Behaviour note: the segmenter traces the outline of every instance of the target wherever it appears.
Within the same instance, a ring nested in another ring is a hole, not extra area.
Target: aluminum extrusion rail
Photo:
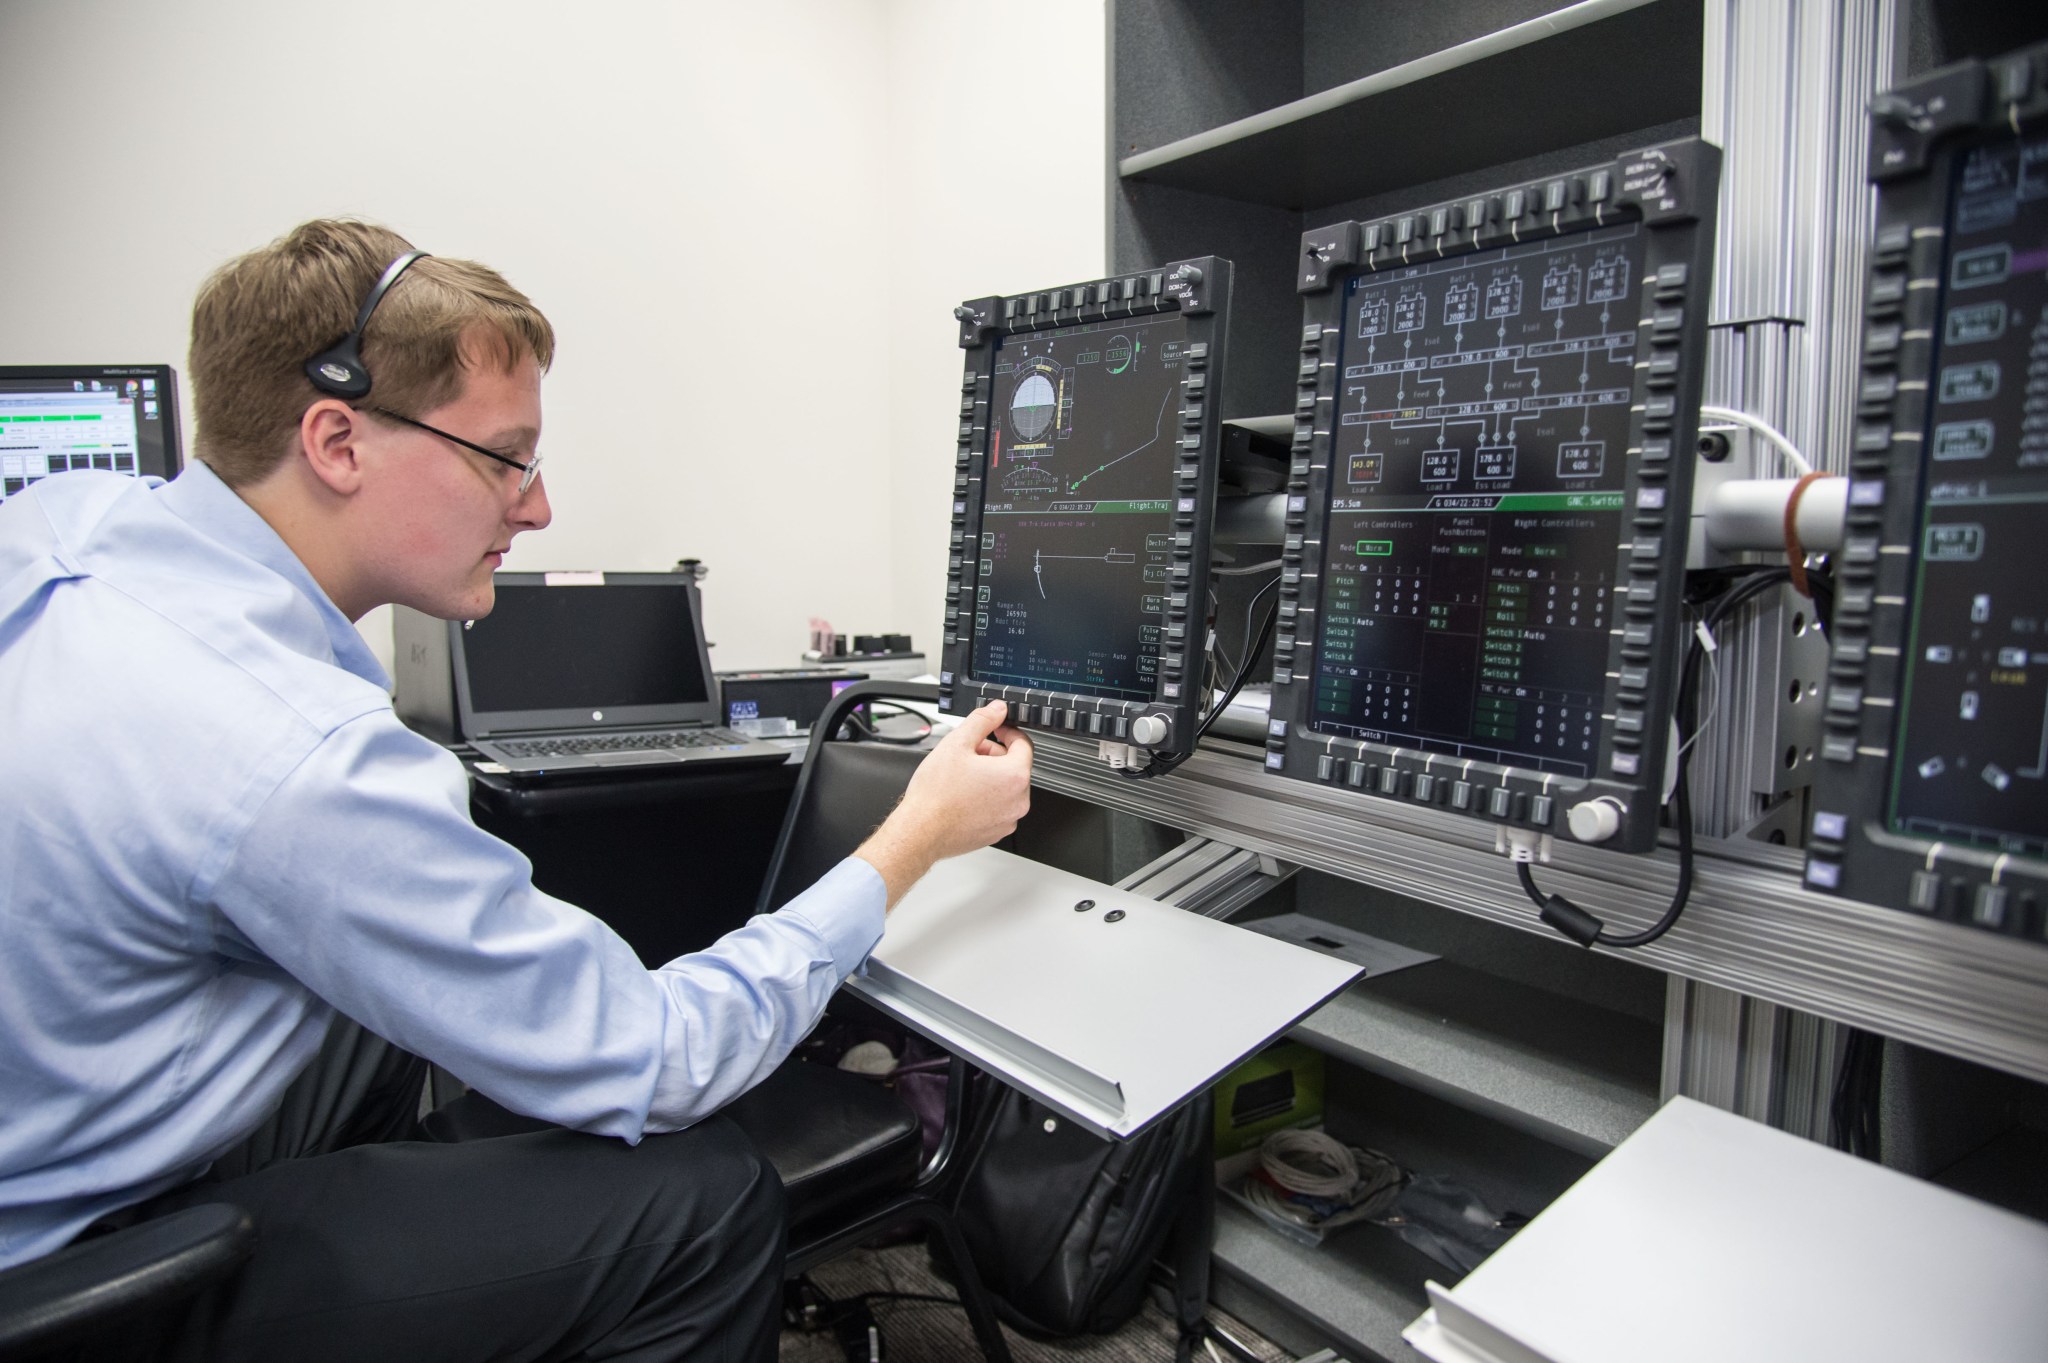
[[[2048,947],[1806,892],[1799,883],[1800,857],[1788,849],[1699,838],[1694,889],[1685,916],[1662,940],[1624,955],[1655,968],[1861,1027],[2048,1082]],[[1256,747],[1208,744],[1170,776],[1138,782],[1117,776],[1097,759],[1092,745],[1051,734],[1037,737],[1035,785],[1330,874],[1547,936],[1505,858],[1494,852],[1492,827],[1447,812],[1406,806],[1266,776]],[[1560,843],[1540,879],[1623,932],[1645,926],[1661,912],[1675,881],[1676,854],[1667,847],[1649,856],[1624,856]]]

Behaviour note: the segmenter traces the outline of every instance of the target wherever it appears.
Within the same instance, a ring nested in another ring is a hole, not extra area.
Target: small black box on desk
[[[796,668],[716,673],[720,688],[722,721],[743,732],[755,730],[763,737],[806,732],[838,692],[868,676],[863,672],[841,668]],[[778,721],[787,721],[787,729]]]

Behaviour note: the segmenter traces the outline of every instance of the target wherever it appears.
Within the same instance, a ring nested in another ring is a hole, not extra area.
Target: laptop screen
[[[458,627],[457,673],[470,735],[512,728],[574,727],[592,724],[709,721],[716,717],[706,652],[697,623],[691,579],[679,574],[573,575],[577,585],[550,585],[543,574],[498,574],[495,609],[487,617]]]

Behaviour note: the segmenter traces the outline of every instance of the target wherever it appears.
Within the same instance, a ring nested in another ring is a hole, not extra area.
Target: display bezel
[[[2048,44],[1987,62],[1961,62],[1888,93],[1873,105],[1870,175],[1879,199],[1864,292],[1859,401],[1845,537],[1838,561],[1825,731],[1810,815],[1804,880],[1809,889],[2017,937],[2048,941],[2048,860],[1976,840],[1895,830],[1892,793],[1921,570],[1921,529],[1927,513],[1926,445],[1936,414],[1929,389],[1939,349],[1935,333],[1945,301],[1952,193],[1963,157],[1987,141],[2048,135]]]
[[[989,699],[1005,699],[1014,724],[1136,746],[1161,754],[1190,750],[1203,708],[1206,596],[1232,268],[1226,259],[1203,257],[1061,288],[980,299],[961,305],[959,343],[965,353],[951,511],[945,630],[940,669],[940,709],[964,711]],[[1186,321],[1173,429],[1174,449],[1170,515],[1172,540],[1159,661],[1150,697],[1119,699],[1052,687],[1026,686],[977,674],[975,661],[977,553],[983,531],[997,358],[1006,342],[1107,322],[1175,317]]]
[[[1304,234],[1297,284],[1304,302],[1293,462],[1288,485],[1279,628],[1266,767],[1273,774],[1544,834],[1562,830],[1568,809],[1585,800],[1610,800],[1620,826],[1601,846],[1636,853],[1654,847],[1665,790],[1668,721],[1676,689],[1678,620],[1705,349],[1719,150],[1696,139],[1653,146],[1571,174],[1516,184],[1372,221],[1341,223]],[[1580,778],[1319,732],[1314,726],[1314,680],[1323,606],[1324,530],[1330,513],[1347,285],[1357,279],[1522,243],[1563,238],[1627,220],[1642,230],[1641,295],[1620,528],[1613,563],[1615,602],[1604,669],[1601,738],[1592,775]]]

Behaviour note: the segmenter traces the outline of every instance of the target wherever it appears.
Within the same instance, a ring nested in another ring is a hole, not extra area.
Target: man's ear
[[[358,442],[366,430],[365,417],[339,399],[322,399],[311,405],[302,416],[299,431],[299,453],[314,476],[335,494],[347,496],[359,489],[365,474],[365,468]]]

